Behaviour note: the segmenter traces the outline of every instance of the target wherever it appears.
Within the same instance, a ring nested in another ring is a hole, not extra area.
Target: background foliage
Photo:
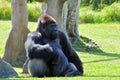
[[[99,11],[92,10],[89,6],[85,7],[82,7],[80,10],[80,15],[79,19],[80,23],[101,23],[116,22],[120,22],[120,3],[115,3],[117,2],[114,3],[109,6],[104,7],[104,8]]]
[[[109,5],[110,5],[115,2],[119,2],[120,0],[81,0],[82,6],[91,6],[93,10],[94,8],[94,10],[97,9],[101,9],[106,6]]]
[[[116,22],[120,22],[120,0],[81,0],[81,4],[80,15],[79,19],[80,23],[105,23]]]
[[[82,23],[103,23],[116,22],[120,22],[120,0],[81,0],[81,6],[80,11],[79,22]],[[40,15],[41,9],[41,3],[36,2],[33,0],[32,4],[29,0],[27,4],[28,6],[28,11],[29,21],[37,21],[38,16]],[[5,19],[10,20],[11,18],[11,0],[0,0],[0,19],[7,20]]]
[[[5,20],[10,20],[11,18],[11,0],[0,0],[0,19]],[[28,2],[27,6],[28,4],[28,13],[29,21],[37,21],[38,16],[40,15],[41,7],[41,3],[35,2],[31,2],[33,3]]]

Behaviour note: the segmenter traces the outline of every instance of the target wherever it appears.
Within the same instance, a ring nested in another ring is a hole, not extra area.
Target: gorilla
[[[61,48],[59,43],[59,39],[52,40],[52,41],[48,39],[43,39],[47,42],[48,42],[47,44],[43,45],[38,44],[38,43],[40,40],[40,35],[41,37],[40,33],[36,32],[32,32],[28,34],[28,38],[29,38],[31,39],[28,39],[32,41],[27,41],[29,42],[31,42],[31,46],[29,46],[30,50],[29,48],[28,53],[27,55],[30,60],[28,64],[28,69],[30,70],[28,70],[31,75],[36,77],[49,76],[50,76],[50,72],[53,76],[67,76],[80,75],[79,71],[77,69],[74,64],[70,63],[69,63],[67,58],[64,54]],[[27,42],[26,43],[27,46]],[[48,56],[49,55],[51,56]],[[47,65],[48,64],[50,65]]]
[[[27,35],[27,39],[25,43],[25,47],[27,54],[27,58],[29,59],[28,66],[28,71],[30,74],[31,75],[34,77],[38,77],[49,76],[50,74],[50,72],[46,62],[47,62],[51,59],[50,58],[52,58],[52,53],[51,52],[53,51],[51,47],[47,44],[43,45],[41,45],[38,43],[42,41],[40,41],[41,37],[41,34],[37,32],[32,32]],[[49,57],[48,56],[49,54]]]
[[[50,16],[46,14],[44,14],[40,16],[38,20],[38,26],[36,32],[33,32],[29,33],[27,39],[25,43],[25,47],[27,54],[28,59],[29,57],[28,67],[28,71],[31,75],[36,77],[49,76],[72,76],[81,75],[83,74],[83,70],[82,63],[75,51],[70,44],[67,39],[64,33],[58,30],[56,21]]]

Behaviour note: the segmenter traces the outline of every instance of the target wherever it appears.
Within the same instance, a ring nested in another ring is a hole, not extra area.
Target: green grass
[[[87,76],[91,76],[98,77],[96,76],[103,77],[109,77],[113,78],[118,77],[119,79],[120,75],[120,64],[119,66],[120,60],[120,44],[119,46],[120,42],[120,24],[116,23],[112,23],[110,24],[81,24],[79,27],[80,34],[89,38],[90,38],[96,42],[100,47],[100,49],[95,51],[90,51],[89,53],[83,52],[79,52],[79,53],[81,56],[84,63],[85,71],[85,75]]]
[[[109,24],[80,24],[79,27],[79,31],[81,35],[89,38],[96,42],[100,47],[99,49],[92,49],[88,52],[86,52],[84,48],[81,51],[81,46],[80,48],[77,44],[75,48],[78,54],[83,62],[84,69],[85,71],[84,76],[72,77],[57,77],[39,78],[33,78],[26,74],[22,74],[22,68],[18,68],[14,67],[15,69],[18,73],[20,77],[19,78],[15,78],[1,79],[0,80],[120,80],[120,23],[113,23]],[[2,56],[4,52],[4,49],[5,43],[9,33],[11,25],[11,22],[9,21],[1,21],[0,19],[0,55]],[[33,31],[36,29],[37,23],[33,22],[29,22],[28,25],[30,30]]]

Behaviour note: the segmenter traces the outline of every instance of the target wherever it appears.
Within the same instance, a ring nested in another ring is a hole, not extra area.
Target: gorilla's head
[[[37,44],[40,42],[41,38],[41,33],[37,32],[32,32],[28,34],[27,37],[28,38],[32,39],[32,41],[33,41]]]
[[[37,31],[39,31],[42,35],[44,37],[48,38],[52,40],[55,40],[58,36],[58,31],[59,33],[58,28],[56,22],[56,20],[50,16],[46,14],[42,14],[38,19],[38,26]]]

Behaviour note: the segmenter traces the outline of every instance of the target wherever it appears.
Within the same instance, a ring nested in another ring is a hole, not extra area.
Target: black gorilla
[[[72,47],[67,39],[65,34],[63,32],[59,31],[58,32],[58,37],[60,41],[60,45],[64,54],[65,54],[68,59],[68,61],[73,63],[77,68],[81,74],[81,76],[84,72],[83,69],[82,62],[75,51]],[[54,19],[50,16],[46,14],[44,14],[40,16],[38,20],[38,26],[36,32],[40,32],[41,33],[43,38],[45,37],[51,39],[52,40],[53,35],[52,35],[49,37],[45,36],[45,34],[49,31],[45,32],[44,29],[46,26],[49,26],[53,24],[57,26],[55,19]],[[54,30],[53,31],[54,33]]]
[[[27,41],[26,43],[27,46],[28,44],[27,42],[32,42],[31,43],[31,46],[29,46],[30,49],[28,51],[28,55],[27,55],[30,60],[28,64],[29,73],[33,76],[39,77],[44,76],[71,76],[80,75],[80,73],[77,69],[74,64],[70,63],[69,63],[67,58],[64,54],[60,46],[59,39],[55,38],[57,39],[50,41],[52,40],[44,38],[44,41],[48,43],[44,45],[37,44],[40,43],[41,43],[40,40],[40,35],[41,37],[40,33],[36,32],[33,32],[28,34],[28,38],[30,38],[29,41]],[[53,75],[50,75],[51,74]]]
[[[30,60],[28,64],[28,69],[32,76],[53,76],[51,75],[58,76],[66,76],[81,75],[83,74],[83,70],[82,63],[78,56],[67,40],[65,34],[57,29],[57,25],[55,20],[53,18],[46,14],[44,14],[40,16],[38,22],[38,27],[36,31],[37,32],[29,33],[28,36],[27,40],[25,44],[26,50],[28,54],[28,56]],[[33,35],[32,37],[29,35]]]

